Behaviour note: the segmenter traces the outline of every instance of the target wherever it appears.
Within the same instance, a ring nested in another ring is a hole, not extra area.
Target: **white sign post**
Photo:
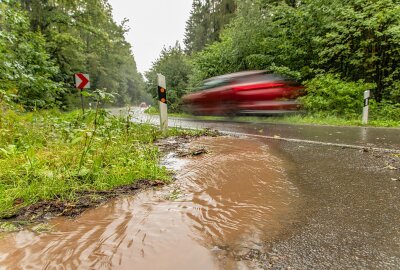
[[[364,105],[363,109],[362,124],[364,125],[368,124],[369,112],[369,106],[370,90],[368,90],[364,92]]]
[[[166,83],[165,76],[161,74],[157,74],[158,80],[158,93],[159,101],[160,121],[160,126],[161,130],[163,133],[167,132],[168,126],[168,115],[167,111],[166,94]]]

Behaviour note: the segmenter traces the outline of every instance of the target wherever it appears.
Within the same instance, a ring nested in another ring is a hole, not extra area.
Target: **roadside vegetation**
[[[76,0],[61,1],[21,0],[5,0],[0,2],[0,93],[6,94],[15,102],[21,105],[28,110],[56,107],[65,110],[72,109],[80,105],[79,93],[74,87],[74,74],[82,72],[90,75],[92,89],[107,89],[117,94],[116,99],[116,105],[122,106],[126,104],[138,104],[143,101],[148,102],[152,99],[144,90],[144,82],[142,76],[137,70],[135,60],[131,50],[131,46],[126,40],[124,35],[128,32],[125,21],[118,25],[113,19],[111,7],[107,1],[99,0],[80,1]]]
[[[149,125],[131,123],[130,118],[113,116],[103,109],[107,102],[113,100],[115,106],[133,105],[151,101],[150,95],[144,91],[144,81],[137,69],[131,46],[124,38],[128,30],[124,22],[117,24],[112,18],[112,10],[108,1],[98,0],[80,1],[0,0],[0,219],[14,216],[19,210],[36,203],[46,201],[67,202],[73,204],[85,193],[97,195],[96,191],[104,191],[127,185],[132,185],[141,180],[154,181],[167,181],[171,179],[170,173],[159,164],[160,154],[154,142],[166,136],[179,135],[199,135],[197,131],[170,129],[168,134],[161,134],[157,128]],[[91,79],[91,90],[82,92],[85,110],[76,110],[81,107],[80,92],[74,88],[74,74],[79,72],[88,73]]]
[[[148,81],[147,90],[151,94],[155,81],[154,73],[165,73],[169,75],[167,81],[169,92],[174,98],[170,100],[170,107],[175,113],[181,110],[179,98],[184,94],[193,91],[201,80],[218,75],[245,70],[260,69],[291,76],[304,84],[307,88],[307,95],[301,100],[307,115],[302,118],[298,117],[293,119],[319,120],[313,123],[332,123],[331,119],[338,119],[333,123],[357,123],[361,116],[363,104],[363,91],[371,89],[371,125],[400,126],[400,53],[398,45],[400,41],[400,2],[396,0],[336,0],[332,1],[312,0],[303,1],[289,0],[262,0],[258,1],[246,0],[194,0],[191,15],[187,23],[185,38],[185,49],[178,45],[165,49],[146,75]],[[176,84],[175,77],[179,74],[185,74],[177,77],[186,79]],[[184,62],[188,68],[182,69],[178,62]]]
[[[372,89],[371,124],[393,126],[400,124],[400,29],[400,4],[398,0],[336,0],[332,1],[312,0],[303,1],[287,0],[195,0],[186,28],[184,48],[179,45],[163,49],[160,56],[145,75],[146,81],[137,70],[135,60],[125,36],[127,32],[126,21],[119,24],[112,19],[112,9],[107,0],[55,0],[51,1],[31,0],[2,0],[0,4],[0,218],[11,216],[20,208],[44,200],[74,201],[79,191],[108,190],[143,179],[168,181],[170,177],[166,169],[159,166],[159,153],[153,142],[167,135],[196,135],[198,132],[172,129],[168,134],[162,134],[153,126],[132,124],[128,118],[111,116],[103,108],[107,99],[114,99],[117,106],[150,102],[156,95],[156,73],[163,73],[167,78],[169,107],[172,113],[182,114],[181,98],[184,94],[194,90],[200,81],[208,77],[249,69],[263,69],[292,76],[307,85],[308,93],[302,100],[307,115],[283,118],[290,122],[352,123],[361,117],[362,91]],[[86,105],[93,108],[80,112],[80,93],[74,87],[73,75],[79,72],[90,74],[92,91],[83,92]]]
[[[44,200],[56,200],[73,202],[77,194],[83,192],[109,190],[122,185],[130,185],[141,179],[167,181],[171,179],[170,173],[163,167],[159,165],[160,154],[157,147],[153,144],[155,140],[172,135],[196,135],[200,132],[171,129],[168,134],[161,134],[157,127],[149,125],[131,123],[129,115],[125,118],[110,115],[103,109],[96,110],[76,111],[65,113],[55,110],[24,113],[13,110],[3,110],[0,121],[0,218],[11,216],[20,208]]]

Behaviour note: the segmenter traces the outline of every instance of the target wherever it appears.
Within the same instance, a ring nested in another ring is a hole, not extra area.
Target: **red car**
[[[195,115],[224,115],[247,114],[271,114],[276,113],[295,112],[300,108],[296,99],[304,93],[304,87],[295,81],[276,74],[272,74],[265,71],[244,71],[211,78],[204,81],[202,85],[198,90],[183,97],[183,102],[187,111]]]

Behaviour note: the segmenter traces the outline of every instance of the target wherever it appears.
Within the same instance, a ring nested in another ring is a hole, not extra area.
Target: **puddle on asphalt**
[[[201,156],[188,158],[184,161],[169,155],[165,164],[177,170],[177,180],[173,185],[157,190],[146,191],[134,197],[123,197],[104,205],[86,212],[76,220],[57,218],[50,223],[56,227],[53,232],[42,234],[24,231],[10,235],[0,240],[0,269],[194,269],[247,269],[246,263],[237,261],[238,257],[279,235],[282,229],[290,223],[294,205],[298,202],[298,190],[286,179],[283,162],[273,155],[266,145],[254,140],[220,137],[218,138],[203,138],[191,144],[206,147],[210,153]]]

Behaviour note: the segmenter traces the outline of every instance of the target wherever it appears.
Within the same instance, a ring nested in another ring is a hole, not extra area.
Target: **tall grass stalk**
[[[133,184],[140,179],[159,180],[166,181],[170,180],[170,173],[163,167],[159,165],[160,154],[153,142],[163,136],[156,127],[146,124],[139,124],[131,123],[129,117],[123,117],[111,116],[97,105],[96,110],[86,110],[84,115],[79,111],[68,113],[62,113],[56,110],[50,111],[40,111],[28,113],[19,113],[12,110],[7,110],[2,113],[2,125],[0,129],[0,218],[10,216],[20,208],[44,200],[74,200],[78,192],[98,190],[107,190],[122,185]],[[168,135],[194,134],[198,132],[171,129]]]

